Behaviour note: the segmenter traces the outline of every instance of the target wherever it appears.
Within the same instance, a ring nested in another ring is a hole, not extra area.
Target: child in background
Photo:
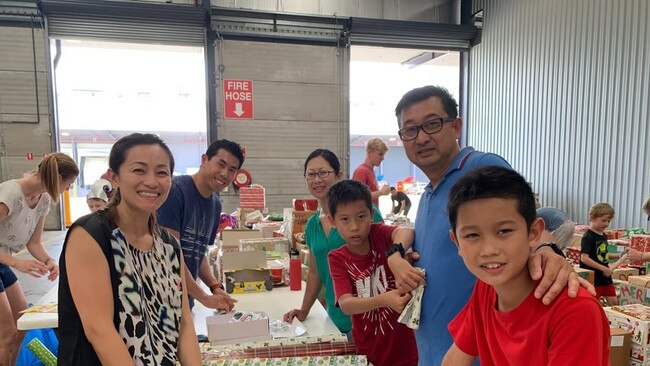
[[[544,227],[543,219],[536,218],[534,194],[523,177],[510,169],[495,166],[480,168],[468,173],[453,186],[449,195],[448,212],[451,227],[450,236],[455,243],[466,266],[478,279],[469,301],[448,327],[455,342],[445,356],[442,366],[470,366],[478,355],[481,366],[528,365],[609,365],[609,325],[601,306],[595,298],[581,287],[575,299],[569,298],[566,287],[549,306],[533,296],[537,282],[531,279],[527,264],[531,248],[536,246]]]
[[[615,212],[612,206],[607,203],[597,203],[591,207],[589,214],[590,226],[584,235],[581,242],[581,255],[580,268],[593,270],[595,275],[594,284],[597,298],[604,296],[609,306],[618,305],[618,301],[611,276],[612,272],[608,265],[607,247],[608,239],[604,232],[609,225],[614,216]]]
[[[95,181],[91,187],[90,193],[87,196],[87,204],[92,214],[93,213],[104,209],[108,206],[109,198],[107,194],[113,189],[109,181],[104,179],[100,179]]]
[[[345,180],[333,185],[328,194],[328,203],[330,211],[329,219],[347,244],[329,253],[328,259],[337,304],[345,314],[352,315],[352,335],[360,354],[365,354],[374,366],[413,366],[418,364],[418,354],[413,330],[398,322],[398,316],[410,299],[410,294],[396,290],[394,277],[388,265],[387,258],[398,251],[403,256],[405,250],[411,247],[414,237],[414,231],[409,228],[390,226],[380,223],[372,224],[373,210],[371,194],[367,186],[353,180]],[[412,276],[423,277],[419,270],[411,268]]]

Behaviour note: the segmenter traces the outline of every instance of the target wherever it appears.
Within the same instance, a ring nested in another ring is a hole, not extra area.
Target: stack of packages
[[[312,337],[286,338],[263,342],[217,346],[202,345],[202,353],[204,365],[226,366],[239,365],[281,365],[285,366],[304,365],[369,365],[365,356],[356,355],[357,349],[353,342],[348,342],[346,335],[328,335],[330,336]]]
[[[261,212],[266,208],[265,189],[262,185],[255,184],[248,187],[241,187],[239,191],[240,200],[239,205],[239,227],[242,228],[246,221],[247,215],[255,211],[260,211],[260,218],[262,217]]]
[[[630,234],[629,237],[630,239],[629,248],[637,250],[643,253],[644,252],[650,251],[650,235],[638,234]],[[641,268],[645,270],[646,264],[644,261],[630,261],[628,266],[639,268]]]
[[[630,304],[610,307],[604,309],[610,324],[610,326],[622,329],[628,331],[632,334],[632,338],[630,360],[630,366],[650,366],[650,307],[640,304]]]

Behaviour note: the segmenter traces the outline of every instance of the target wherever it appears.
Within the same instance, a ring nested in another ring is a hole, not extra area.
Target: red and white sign
[[[253,85],[252,80],[223,80],[224,94],[224,104],[225,110],[224,114],[226,119],[253,119]]]

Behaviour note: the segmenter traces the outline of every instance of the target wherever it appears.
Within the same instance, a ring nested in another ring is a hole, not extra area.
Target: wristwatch
[[[549,247],[557,254],[563,257],[563,258],[567,258],[566,257],[562,250],[558,247],[556,243],[552,242],[546,242],[541,244],[535,249],[534,253],[536,253],[540,248],[545,247]]]
[[[386,254],[386,258],[390,257],[393,253],[399,252],[402,258],[405,256],[405,250],[401,243],[393,243],[386,251],[385,256]]]
[[[219,289],[223,290],[223,285],[221,283],[217,282],[218,283],[215,283],[210,286],[209,285],[210,292],[214,294],[217,289]]]

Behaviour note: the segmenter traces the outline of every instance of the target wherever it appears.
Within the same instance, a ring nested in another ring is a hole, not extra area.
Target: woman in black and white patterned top
[[[59,288],[59,365],[175,365],[178,361],[185,365],[201,365],[201,358],[184,284],[184,265],[180,247],[176,239],[157,225],[155,218],[156,211],[165,200],[170,190],[174,161],[169,149],[156,135],[135,133],[119,139],[111,149],[109,161],[109,176],[116,193],[108,209],[82,217],[73,224],[65,241],[60,261],[61,273]]]

